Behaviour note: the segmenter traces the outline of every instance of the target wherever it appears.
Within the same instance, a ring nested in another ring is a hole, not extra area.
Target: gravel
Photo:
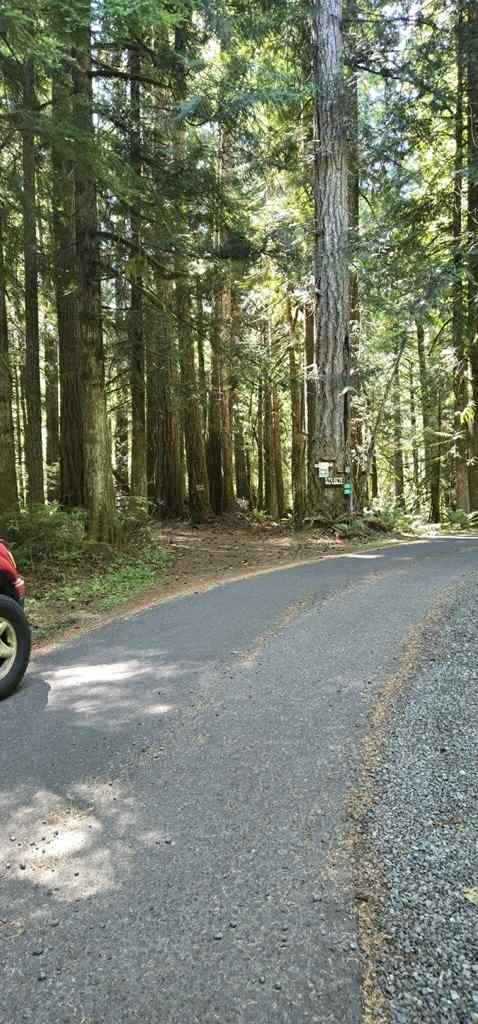
[[[377,922],[383,938],[381,959],[377,967],[377,980],[388,1005],[393,1024],[444,1022],[451,1024],[478,1024],[478,907],[466,899],[464,891],[478,887],[478,748],[477,725],[478,697],[478,573],[468,575],[442,622],[427,633],[419,665],[406,694],[401,700],[376,778],[381,796],[367,819],[376,863],[382,866],[384,889]]]

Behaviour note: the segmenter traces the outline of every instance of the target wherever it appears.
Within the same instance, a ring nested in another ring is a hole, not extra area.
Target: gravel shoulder
[[[478,906],[471,901],[478,898],[478,813],[477,762],[478,662],[477,655],[478,623],[477,572],[467,577],[446,608],[423,631],[415,666],[404,688],[396,681],[400,694],[386,742],[368,784],[368,806],[362,817],[359,847],[363,865],[356,896],[362,908],[362,947],[366,985],[365,1021],[390,1021],[394,1024],[472,1024],[478,1023]]]

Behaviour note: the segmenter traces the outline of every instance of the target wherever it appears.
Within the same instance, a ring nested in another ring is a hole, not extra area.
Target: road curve
[[[361,740],[366,732],[368,713],[384,683],[395,673],[415,625],[478,564],[478,539],[448,537],[349,555],[255,577],[171,602],[116,622],[37,660],[17,696],[0,705],[0,1020],[5,1024],[29,1021],[39,1024],[283,1024],[358,1024],[361,1018],[359,961],[353,904],[351,855],[347,840],[347,801],[357,780]]]

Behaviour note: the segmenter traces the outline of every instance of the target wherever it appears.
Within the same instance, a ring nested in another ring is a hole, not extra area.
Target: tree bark
[[[349,324],[351,379],[352,389],[349,396],[349,435],[347,442],[350,452],[353,487],[353,495],[352,504],[354,511],[361,511],[366,503],[368,480],[366,470],[366,454],[364,450],[362,413],[360,402],[361,383],[360,376],[360,300],[358,271],[356,267],[360,224],[360,173],[358,136],[359,128],[358,87],[357,74],[353,73],[349,78],[347,84],[347,93],[349,100],[349,112],[350,134],[348,150],[348,194],[350,249],[353,258],[349,278]]]
[[[220,339],[222,389],[221,393],[222,419],[222,451],[223,473],[223,512],[232,512],[235,507],[233,455],[233,435],[231,411],[231,336],[232,314],[232,300],[231,291],[228,287],[222,297],[224,308],[222,320],[224,334]]]
[[[142,166],[141,143],[141,87],[138,79],[141,73],[141,59],[137,49],[130,49],[128,53],[128,62],[130,78],[130,127],[129,150],[131,166],[135,176],[136,192],[130,208],[131,251],[132,257],[129,265],[130,287],[130,305],[128,319],[128,348],[130,359],[131,404],[132,408],[131,468],[131,494],[142,503],[147,497],[145,377],[145,355],[143,313],[143,284],[140,197]]]
[[[186,454],[190,516],[194,523],[200,523],[209,517],[211,511],[206,456],[203,429],[203,418],[196,370],[191,311],[192,296],[186,257],[178,252],[175,258],[176,292],[176,309],[181,387],[183,408],[183,420]],[[186,96],[187,23],[183,23],[175,29],[175,100],[182,103]],[[175,148],[176,169],[180,181],[185,172],[185,156],[186,140],[185,129],[182,123],[176,129]],[[178,219],[185,215],[180,201],[177,206]]]
[[[269,380],[265,379],[263,386],[264,424],[264,470],[265,498],[265,510],[274,520],[278,520],[279,512],[276,473],[277,464],[275,454],[274,433],[272,388]]]
[[[57,130],[52,147],[53,189],[53,206],[52,227],[54,251],[53,263],[58,335],[60,406],[60,501],[63,506],[71,508],[85,507],[86,502],[84,479],[84,432],[81,378],[81,348],[76,257],[76,243],[74,227],[74,181],[73,164],[66,152],[62,136],[66,133],[72,117],[71,100],[71,80],[65,69],[59,69],[52,76],[52,114]]]
[[[463,21],[463,2],[459,0],[456,30],[456,48],[457,82],[455,116],[455,148],[453,194],[453,213],[452,224],[454,277],[452,294],[453,316],[454,376],[453,380],[455,404],[454,413],[455,425],[455,490],[456,506],[467,514],[470,510],[470,495],[468,463],[469,459],[469,430],[464,415],[468,405],[467,364],[465,344],[465,322],[464,309],[462,211],[464,166],[463,135],[463,90],[464,86]]]
[[[203,416],[203,426],[204,436],[208,435],[207,434],[207,380],[205,364],[205,354],[204,349],[206,333],[205,329],[204,318],[203,295],[200,277],[197,277],[196,282],[197,331],[197,341],[198,369],[201,404]]]
[[[222,446],[222,386],[221,363],[218,337],[220,329],[217,320],[219,308],[215,301],[210,343],[211,353],[211,364],[208,417],[208,467],[210,491],[212,509],[216,515],[221,515],[224,510],[223,474],[222,459],[223,455]]]
[[[232,511],[234,504],[232,449],[232,435],[230,417],[230,351],[229,338],[231,314],[230,305],[223,282],[218,281],[214,290],[212,327],[210,340],[211,346],[211,380],[209,406],[208,458],[211,492],[211,500],[214,512],[218,514]]]
[[[348,344],[349,290],[347,250],[348,240],[347,138],[345,124],[342,23],[342,0],[323,0],[314,7],[314,44],[317,48],[317,92],[318,154],[318,278],[316,285],[318,293],[318,315],[316,349],[318,356],[318,371],[314,451],[314,466],[320,462],[327,462],[331,468],[330,477],[342,481],[337,485],[328,486],[315,470],[312,476],[312,506],[315,511],[334,516],[346,511],[347,501],[343,492],[343,483],[348,466],[346,449],[347,429],[347,410]]]
[[[393,427],[394,449],[393,457],[395,504],[400,508],[405,509],[404,484],[404,471],[402,437],[402,424],[400,394],[400,375],[399,366],[397,366],[393,382],[392,394],[393,410]]]
[[[76,31],[75,63],[73,73],[74,89],[73,106],[77,130],[80,136],[80,147],[87,152],[78,151],[75,163],[75,219],[82,371],[81,376],[84,419],[85,491],[88,520],[88,533],[97,541],[112,542],[116,533],[115,505],[111,459],[112,455],[105,389],[105,376],[102,317],[100,260],[98,237],[96,179],[92,155],[95,145],[93,119],[91,45],[90,34],[90,0],[82,0],[83,23]]]
[[[46,457],[47,479],[47,494],[50,501],[58,500],[59,495],[59,484],[58,471],[60,452],[59,427],[59,386],[58,353],[57,338],[47,333],[45,339],[45,400],[46,422]]]
[[[314,473],[314,448],[316,401],[316,378],[317,364],[315,348],[316,335],[314,325],[314,309],[312,304],[307,302],[304,311],[304,341],[306,368],[306,421],[307,443],[307,494],[312,493],[312,477]]]
[[[120,400],[116,408],[114,420],[114,454],[115,478],[124,494],[130,494],[129,481],[129,439],[128,408],[125,401]]]
[[[176,308],[178,327],[180,371],[188,481],[189,506],[191,518],[194,523],[203,522],[210,514],[209,488],[204,440],[202,429],[202,413],[196,372],[191,317],[189,283],[184,279],[185,267],[181,260],[176,262]]]
[[[272,388],[272,415],[273,441],[275,469],[275,478],[277,498],[277,514],[279,519],[283,516],[285,508],[285,493],[283,473],[282,438],[281,405],[278,387]]]
[[[432,391],[431,383],[428,369],[424,325],[417,321],[417,340],[420,376],[420,384],[425,460],[425,477],[430,504],[429,509],[429,516],[430,522],[440,522],[440,453],[438,439],[438,426],[434,407],[436,398]]]
[[[230,281],[218,276],[213,293],[213,320],[211,338],[213,377],[211,384],[213,422],[210,426],[210,435],[209,456],[212,475],[215,482],[213,505],[214,509],[220,508],[223,514],[234,510],[233,435],[230,411],[231,375],[231,342],[233,311],[233,299]],[[231,140],[229,131],[221,130],[219,146],[219,180],[224,182],[230,173],[231,163]],[[222,238],[222,228],[220,224],[216,230],[216,244],[220,246]],[[219,476],[221,476],[221,488],[219,488]]]
[[[257,477],[258,481],[257,500],[257,506],[259,510],[263,510],[265,506],[264,487],[264,434],[263,381],[261,373],[261,377],[258,387],[257,412],[257,434],[256,438],[257,444]]]
[[[178,353],[171,318],[171,297],[169,293],[170,286],[157,276],[156,281],[156,293],[158,304],[154,319],[154,343],[150,355],[152,365],[151,386],[154,390],[154,396],[150,393],[148,404],[148,420],[154,429],[155,469],[155,481],[154,500],[159,507],[161,516],[167,518],[181,518],[184,514],[184,476],[182,460],[182,434],[178,360]]]
[[[42,407],[40,377],[40,354],[38,296],[38,263],[34,131],[33,124],[35,105],[33,60],[27,60],[23,67],[23,91],[24,113],[23,142],[23,211],[25,290],[25,323],[26,357],[25,365],[27,418],[25,443],[28,486],[28,501],[30,505],[43,504],[45,499],[42,430]]]
[[[306,511],[306,436],[303,419],[303,383],[301,369],[297,356],[297,343],[295,335],[295,326],[289,296],[287,302],[287,313],[289,328],[289,379],[291,410],[291,475],[294,518],[298,521],[302,520]]]
[[[13,415],[12,371],[9,355],[9,341],[6,298],[6,282],[3,235],[5,214],[4,209],[0,206],[0,439],[0,514],[17,510],[18,506],[18,496]]]
[[[24,438],[24,431],[22,428],[22,400],[21,369],[16,362],[13,367],[13,383],[15,398],[15,405],[14,430],[16,435],[17,469],[17,480],[19,500],[21,506],[26,506],[26,479],[23,438]]]
[[[155,331],[151,324],[150,335],[146,349],[146,439],[148,496],[153,515],[159,516],[159,498],[160,494],[159,483],[159,431],[160,417],[159,394],[160,377],[159,368],[159,358],[156,350]]]
[[[240,412],[236,409],[234,415],[234,423],[235,427],[234,436],[235,462],[236,492],[238,498],[246,499],[250,505],[251,501],[251,495],[246,448],[245,444],[243,424]]]
[[[468,228],[469,238],[468,279],[469,283],[468,300],[468,342],[474,412],[471,449],[472,459],[469,474],[470,507],[472,511],[478,510],[478,6],[473,0],[469,0],[468,7],[467,42],[468,127]]]
[[[415,383],[412,364],[410,361],[409,368],[409,386],[410,408],[410,421],[412,437],[412,450],[413,478],[415,494],[415,507],[416,511],[420,511],[420,501],[421,497],[420,490],[420,477],[419,454],[417,440],[417,423],[416,410]]]
[[[371,476],[372,498],[373,500],[377,500],[379,496],[378,476],[378,472],[376,456],[373,454],[371,462]]]

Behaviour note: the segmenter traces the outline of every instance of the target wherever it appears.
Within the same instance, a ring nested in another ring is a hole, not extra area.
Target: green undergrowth
[[[448,530],[452,529],[456,531],[478,529],[478,511],[467,513],[460,509],[447,509],[442,526]]]
[[[44,599],[53,602],[63,602],[67,605],[82,604],[95,600],[95,606],[99,611],[111,609],[158,580],[167,567],[167,556],[161,548],[150,544],[140,553],[134,550],[115,556],[110,568],[104,568],[99,574],[55,587],[48,591]]]
[[[35,640],[44,640],[60,628],[80,622],[83,616],[109,610],[136,596],[162,580],[167,569],[168,557],[163,548],[155,542],[147,520],[143,515],[135,517],[130,513],[119,518],[118,542],[114,545],[93,542],[87,536],[84,512],[65,510],[51,504],[23,511],[0,522],[0,534],[11,547],[20,570],[27,582],[27,606]]]

